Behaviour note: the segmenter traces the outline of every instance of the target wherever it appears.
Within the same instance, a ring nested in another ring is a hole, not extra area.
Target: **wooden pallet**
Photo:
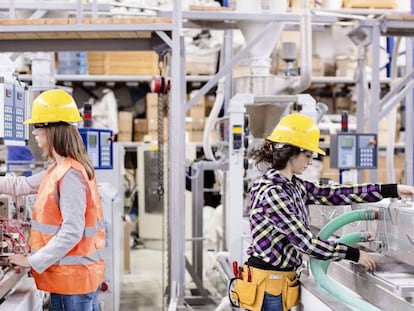
[[[379,9],[393,9],[397,8],[397,1],[395,0],[343,0],[343,7],[346,8],[354,8]]]

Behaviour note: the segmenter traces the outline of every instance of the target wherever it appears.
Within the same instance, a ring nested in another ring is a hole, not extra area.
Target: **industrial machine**
[[[26,141],[28,138],[28,131],[27,126],[23,125],[23,122],[26,116],[27,109],[26,102],[26,92],[24,86],[10,82],[5,82],[3,77],[0,80],[0,96],[2,104],[0,108],[0,137],[5,145],[26,145]]]
[[[346,261],[327,263],[322,263],[324,272],[320,272],[320,263],[314,264],[311,259],[310,272],[302,274],[301,279],[303,286],[301,306],[304,310],[311,310],[316,305],[320,305],[322,310],[339,310],[337,305],[341,306],[341,310],[414,310],[413,294],[414,290],[414,263],[411,254],[413,250],[412,236],[414,211],[412,202],[386,199],[377,203],[359,204],[355,206],[310,206],[312,226],[319,233],[336,222],[341,222],[329,238],[342,239],[362,232],[366,234],[366,238],[352,242],[368,252],[375,258],[377,267],[373,273],[366,272],[364,268],[354,263]],[[370,219],[360,218],[342,222],[345,217],[351,219],[351,214],[364,213],[373,213],[374,217]]]
[[[18,253],[26,254],[30,251],[28,243],[28,234],[30,227],[30,212],[34,201],[32,196],[20,197],[15,197],[8,195],[1,195],[0,200],[0,304],[0,310],[42,310],[45,297],[44,293],[37,290],[33,279],[28,276],[28,269],[14,268],[7,265],[6,259],[9,254]],[[26,146],[28,139],[28,127],[22,124],[27,115],[28,107],[28,93],[25,86],[12,80],[1,76],[0,81],[0,143],[6,146]],[[31,170],[35,167],[28,163],[5,163],[11,165],[15,168],[22,166],[26,169]]]
[[[120,306],[120,297],[121,277],[123,273],[124,251],[122,215],[123,217],[123,204],[118,192],[110,183],[99,183],[98,186],[101,199],[106,227],[106,246],[103,251],[103,255],[105,262],[105,274],[104,281],[101,287],[101,291],[98,298],[101,310],[107,311],[118,311]]]
[[[163,197],[159,195],[158,191],[159,185],[158,171],[161,169],[158,164],[158,149],[156,144],[142,144],[137,151],[137,163],[138,175],[137,182],[138,186],[139,230],[139,237],[146,239],[161,239],[163,235],[162,229],[166,227],[163,225],[164,217],[163,219],[165,203]]]
[[[112,131],[107,129],[84,128],[80,128],[79,131],[82,137],[86,147],[89,157],[93,164],[95,169],[102,170],[109,169],[113,169],[113,158],[112,135]]]
[[[371,169],[377,167],[377,155],[378,157],[377,139],[375,134],[357,133],[350,133],[346,132],[344,133],[339,133],[331,136],[330,157],[330,164],[331,168],[348,169]]]
[[[162,229],[167,227],[163,225],[163,221],[165,221],[164,214],[166,204],[163,198],[159,194],[160,176],[159,174],[160,166],[158,162],[158,146],[154,143],[139,143],[137,146],[137,183],[138,195],[139,217],[139,236],[144,239],[161,239],[163,235]],[[186,191],[186,220],[186,237],[192,237],[192,211],[190,202],[191,200],[191,194]],[[191,162],[195,160],[197,156],[197,150],[200,146],[195,143],[188,143],[186,151],[186,159]],[[164,163],[163,171],[167,171],[167,164]],[[167,184],[167,176],[164,175],[164,183]]]
[[[123,273],[124,263],[124,239],[123,228],[123,219],[124,209],[123,205],[122,168],[120,166],[120,146],[116,146],[113,142],[112,131],[108,129],[101,129],[84,127],[79,129],[81,135],[90,159],[94,165],[97,182],[104,214],[104,218],[106,226],[106,246],[103,252],[103,256],[105,261],[105,276],[98,299],[101,310],[110,311],[118,311],[120,306],[120,297],[121,277]]]

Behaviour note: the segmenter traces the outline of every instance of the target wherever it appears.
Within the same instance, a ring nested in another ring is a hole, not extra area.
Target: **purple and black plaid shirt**
[[[253,240],[247,251],[247,255],[256,257],[280,269],[296,269],[302,264],[302,252],[313,257],[324,260],[339,260],[345,258],[347,246],[319,238],[313,235],[310,229],[309,204],[338,205],[379,201],[384,198],[380,193],[380,184],[361,184],[349,186],[345,185],[320,185],[316,183],[302,180],[295,176],[289,181],[276,170],[270,169],[259,179],[253,185],[250,192],[251,203],[250,210],[250,227]]]

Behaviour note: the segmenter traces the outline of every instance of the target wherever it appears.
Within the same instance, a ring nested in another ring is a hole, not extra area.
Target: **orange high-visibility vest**
[[[99,194],[95,178],[90,181],[84,168],[80,163],[71,158],[67,158],[60,164],[55,164],[48,168],[41,182],[33,210],[30,243],[32,253],[41,249],[57,234],[63,221],[58,202],[55,197],[56,190],[64,175],[72,168],[80,172],[87,182],[86,200],[85,225],[83,236],[79,243],[58,262],[39,274],[33,268],[31,271],[38,289],[57,294],[82,294],[95,291],[103,281],[105,266],[100,252],[105,246],[105,227]]]

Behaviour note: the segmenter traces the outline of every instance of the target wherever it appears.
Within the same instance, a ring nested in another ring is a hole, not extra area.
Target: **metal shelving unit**
[[[73,75],[57,74],[55,76],[55,80],[61,82],[148,82],[152,80],[153,76],[147,75],[80,75]],[[191,75],[186,75],[184,79],[188,82],[203,82],[208,81],[213,77],[206,75],[201,76]],[[22,74],[17,77],[22,81],[29,82],[32,80],[32,76],[28,74]]]

